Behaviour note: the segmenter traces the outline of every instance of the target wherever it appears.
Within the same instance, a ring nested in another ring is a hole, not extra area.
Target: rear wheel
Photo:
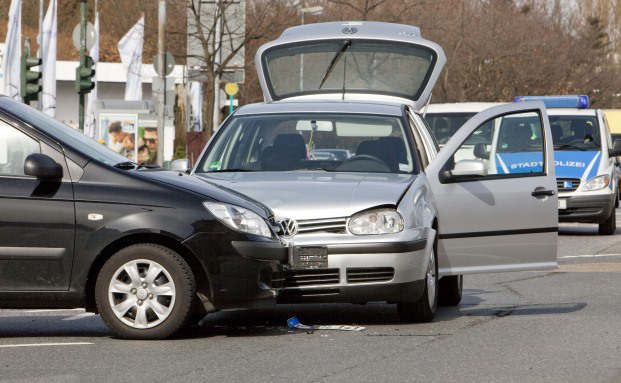
[[[463,282],[463,275],[456,275],[454,276],[445,276],[439,280],[439,302],[438,302],[440,306],[457,306],[460,302],[462,298]]]
[[[175,252],[165,247],[153,244],[136,244],[125,248],[116,253],[103,265],[96,282],[95,292],[97,307],[104,321],[118,337],[134,339],[161,339],[171,336],[185,324],[190,316],[193,305],[193,298],[196,290],[194,277],[187,262]]]
[[[611,213],[609,217],[603,223],[599,224],[599,228],[598,230],[599,234],[604,235],[610,235],[615,234],[616,230],[616,211],[615,209],[611,209]]]
[[[402,321],[419,323],[432,321],[436,312],[438,303],[438,271],[437,260],[434,247],[431,252],[425,277],[425,282],[424,291],[421,297],[416,302],[400,302],[397,304],[398,314]]]

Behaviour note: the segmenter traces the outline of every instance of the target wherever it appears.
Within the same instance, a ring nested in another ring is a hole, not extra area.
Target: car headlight
[[[608,187],[610,183],[610,177],[607,175],[601,175],[592,178],[587,182],[583,185],[582,190],[585,191],[590,191],[599,190]]]
[[[350,232],[355,235],[365,235],[388,234],[401,232],[404,228],[404,222],[400,213],[393,209],[377,209],[355,214],[350,220],[348,226]]]
[[[220,222],[233,229],[242,232],[267,237],[272,237],[272,233],[265,220],[257,214],[247,209],[238,206],[220,203],[204,202],[204,205],[210,213],[214,215]]]

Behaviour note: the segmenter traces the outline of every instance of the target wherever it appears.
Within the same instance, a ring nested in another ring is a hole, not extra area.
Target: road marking
[[[82,313],[65,318],[61,319],[64,321],[69,321],[78,320],[83,318],[88,317],[95,315],[94,313],[86,312],[87,313]]]
[[[70,343],[43,343],[21,344],[14,344],[0,345],[0,348],[10,348],[31,347],[35,347],[58,346],[75,346],[88,345],[92,345],[95,343],[87,342],[72,342]]]
[[[82,311],[85,309],[78,308],[76,309],[46,309],[28,310],[24,311],[27,313],[36,313],[55,312],[69,312],[78,311]]]
[[[556,257],[559,259],[565,259],[584,258],[590,258],[611,257],[620,257],[621,255],[621,254],[616,253],[612,253],[614,254],[604,254],[584,255],[571,255]]]

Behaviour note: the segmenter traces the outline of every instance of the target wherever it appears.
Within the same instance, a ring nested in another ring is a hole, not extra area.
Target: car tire
[[[460,303],[462,298],[463,282],[463,275],[456,275],[454,276],[448,276],[442,277],[439,281],[439,289],[438,304],[441,306],[456,306]]]
[[[599,224],[598,233],[601,235],[611,235],[615,234],[616,230],[616,210],[614,209],[610,209],[612,210],[610,216],[604,222]]]
[[[437,310],[438,302],[438,268],[436,252],[434,246],[431,253],[424,281],[424,290],[422,295],[417,301],[411,302],[397,302],[397,308],[400,319],[405,322],[422,323],[432,321]]]
[[[180,255],[168,248],[154,244],[135,244],[122,249],[105,262],[98,275],[95,287],[95,298],[98,310],[103,320],[117,337],[127,339],[163,339],[171,336],[184,326],[191,316],[196,292],[195,278],[188,264]]]

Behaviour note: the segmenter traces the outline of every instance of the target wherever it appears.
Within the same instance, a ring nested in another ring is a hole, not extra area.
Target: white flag
[[[92,138],[100,138],[97,131],[95,111],[95,105],[98,98],[97,89],[97,85],[87,96],[86,110],[85,117],[84,134]],[[96,11],[94,25],[95,39],[94,44],[91,48],[89,54],[93,59],[95,70],[95,76],[93,80],[97,82],[97,64],[99,60],[99,13]]]
[[[42,111],[51,117],[55,117],[56,107],[56,72],[57,50],[57,0],[50,0],[48,8],[42,24],[41,42],[42,66],[41,64],[42,78]]]
[[[190,81],[190,95],[191,117],[191,122],[190,131],[202,131],[202,107],[203,101],[202,86],[201,82],[195,81]]]
[[[21,49],[21,0],[12,0],[9,10],[8,26],[2,61],[2,69],[4,73],[4,93],[11,98],[21,101],[20,90],[20,71]]]
[[[118,44],[118,48],[122,62],[127,72],[127,79],[125,91],[125,101],[140,101],[142,98],[142,86],[141,73],[144,35],[144,15],[139,20],[122,38]]]

